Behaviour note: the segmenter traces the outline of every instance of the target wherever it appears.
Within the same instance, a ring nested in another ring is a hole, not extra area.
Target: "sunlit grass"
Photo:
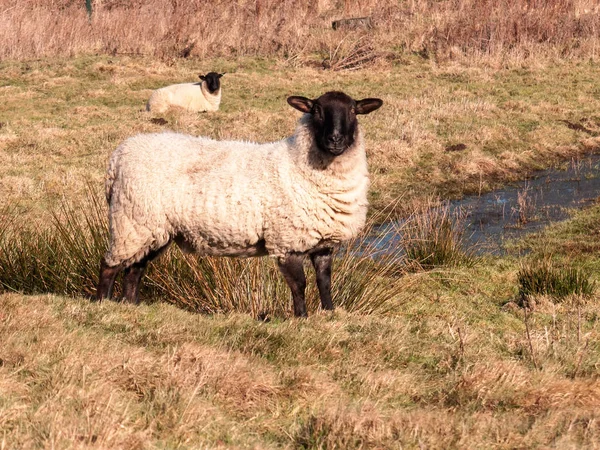
[[[0,288],[0,447],[182,448],[192,446],[247,448],[588,448],[600,441],[596,407],[600,403],[597,293],[538,303],[531,311],[518,302],[521,261],[514,256],[473,259],[469,249],[461,248],[460,221],[441,210],[430,216],[413,215],[416,204],[434,194],[445,198],[486,191],[567,156],[598,149],[598,70],[585,41],[576,49],[558,43],[525,44],[471,55],[473,33],[498,25],[497,16],[469,8],[455,11],[462,21],[473,16],[483,27],[466,29],[430,15],[417,27],[452,38],[439,54],[458,52],[447,65],[433,59],[433,48],[415,55],[405,46],[386,54],[374,39],[349,38],[344,49],[325,34],[305,47],[280,47],[282,59],[212,58],[171,59],[169,52],[178,52],[175,35],[161,43],[160,58],[114,54],[65,58],[30,59],[18,45],[2,48],[25,60],[0,62],[0,206]],[[170,130],[220,139],[271,141],[290,135],[298,117],[285,102],[286,95],[314,96],[338,88],[358,98],[379,96],[386,102],[379,112],[361,118],[372,179],[370,194],[372,223],[379,224],[398,216],[411,217],[383,254],[376,237],[367,247],[351,244],[337,251],[333,272],[334,314],[320,314],[312,270],[307,263],[309,319],[292,320],[290,294],[272,259],[203,258],[183,254],[174,246],[149,267],[140,306],[89,302],[85,297],[95,293],[99,260],[107,245],[106,206],[99,193],[108,157],[121,140],[135,133]],[[558,268],[574,268],[590,286],[599,280],[598,207],[527,242],[531,260],[553,254]],[[198,71],[225,70],[222,109],[212,115],[170,111],[158,122],[142,110],[151,90],[166,84],[196,80]],[[523,11],[516,2],[505,22],[560,12],[560,8]],[[37,35],[40,52],[60,50],[57,41]],[[83,34],[64,48],[68,55],[91,35]],[[323,70],[320,61],[329,56],[335,68],[356,70]],[[2,14],[30,14],[24,3]],[[495,43],[511,37],[511,29],[503,28]],[[416,7],[443,7],[443,3],[416,3]],[[576,53],[586,56],[586,62],[568,59]],[[142,24],[153,40],[157,30]],[[393,203],[395,213],[378,215]],[[218,33],[218,44],[229,45]]]
[[[110,153],[125,139],[137,133],[172,131],[211,138],[270,142],[292,135],[298,116],[285,101],[288,94],[315,97],[329,90],[342,90],[356,98],[381,97],[385,105],[373,114],[360,117],[372,181],[369,194],[372,214],[396,203],[396,217],[407,216],[411,199],[422,200],[428,197],[455,198],[470,193],[484,192],[526,175],[532,169],[547,167],[558,160],[598,148],[598,139],[579,129],[570,129],[564,122],[565,118],[597,134],[600,127],[594,115],[600,103],[596,95],[598,72],[594,64],[567,63],[545,67],[494,70],[457,66],[438,66],[414,57],[409,64],[330,72],[309,66],[291,69],[275,59],[230,59],[177,60],[170,63],[146,57],[104,56],[5,62],[0,66],[0,83],[3,101],[0,106],[0,158],[0,208],[10,203],[30,212],[28,220],[46,220],[41,213],[55,209],[63,197],[76,202],[85,196],[85,183],[101,186]],[[153,89],[163,85],[198,80],[198,73],[213,70],[224,71],[221,110],[209,114],[172,110],[160,117],[142,111]],[[269,90],[254,91],[263,84],[269,86]]]
[[[600,304],[594,296],[539,304],[528,311],[511,302],[518,296],[518,262],[512,257],[484,257],[479,265],[451,264],[416,273],[406,273],[401,250],[389,261],[380,253],[373,259],[348,246],[338,252],[334,266],[334,302],[341,307],[331,314],[315,314],[319,302],[313,286],[308,293],[311,312],[308,319],[292,320],[289,292],[270,259],[241,260],[182,256],[175,247],[156,261],[146,279],[146,302],[136,307],[112,302],[92,303],[77,296],[94,287],[98,260],[106,244],[105,204],[95,200],[101,197],[92,192],[87,202],[63,205],[44,228],[26,227],[18,210],[4,211],[0,229],[0,266],[5,267],[0,279],[4,287],[47,293],[36,297],[6,293],[0,294],[0,386],[3,390],[0,419],[6,442],[22,447],[70,446],[72,442],[107,447],[179,445],[190,441],[209,446],[219,441],[242,448],[350,448],[410,446],[478,448],[492,446],[590,446],[600,435],[593,413],[599,400],[597,328]],[[588,235],[593,222],[585,213],[575,222],[563,225],[571,235]],[[46,294],[54,290],[69,292],[68,298]],[[597,253],[590,251],[586,258],[597,264]],[[370,249],[382,250],[376,235]],[[9,245],[18,241],[22,257]],[[522,426],[535,415],[535,426]],[[84,245],[70,235],[89,240]],[[573,413],[580,419],[574,426]]]
[[[507,60],[516,65],[550,59],[597,58],[599,33],[597,28],[598,10],[593,0],[560,0],[532,5],[524,0],[485,2],[475,0],[398,2],[391,0],[366,0],[359,2],[313,2],[306,0],[291,0],[284,2],[259,1],[242,7],[235,1],[221,1],[218,8],[206,9],[203,4],[194,2],[172,3],[155,0],[124,3],[118,0],[94,1],[91,16],[83,1],[55,0],[49,4],[38,0],[24,0],[15,5],[8,0],[0,2],[0,40],[5,44],[0,51],[0,57],[26,59],[87,54],[123,54],[150,55],[167,60],[179,58],[205,58],[213,56],[276,56],[295,66],[310,63],[334,69],[348,69],[367,64],[374,58],[392,60],[414,54],[424,59],[482,61],[498,65]],[[332,19],[369,16],[369,27],[340,27],[332,30]]]

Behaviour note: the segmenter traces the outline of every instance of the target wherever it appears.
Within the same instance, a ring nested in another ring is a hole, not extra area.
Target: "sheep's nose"
[[[335,133],[328,136],[328,141],[333,144],[339,144],[341,143],[343,138],[341,134],[337,133]]]

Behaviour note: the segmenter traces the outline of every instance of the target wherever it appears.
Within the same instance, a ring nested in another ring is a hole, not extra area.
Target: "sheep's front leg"
[[[123,296],[126,302],[135,304],[139,304],[139,290],[141,279],[144,273],[146,266],[146,262],[139,262],[141,263],[136,263],[125,269],[123,283]]]
[[[99,282],[97,287],[96,298],[97,301],[100,301],[104,299],[110,299],[112,295],[113,288],[116,278],[118,274],[122,268],[122,266],[111,267],[107,265],[104,258],[101,260],[100,269]]]
[[[331,294],[332,253],[332,248],[326,248],[310,254],[310,256],[316,275],[316,280],[320,296],[322,308],[325,310],[334,310]]]
[[[124,273],[123,294],[124,300],[130,303],[139,304],[140,300],[139,297],[139,293],[141,281],[148,263],[157,258],[169,246],[170,242],[166,244],[166,245],[159,249],[150,251],[143,259],[138,262],[133,264],[125,269]]]
[[[278,264],[279,268],[291,290],[294,306],[294,313],[296,317],[307,317],[305,297],[306,280],[303,265],[303,257],[297,254],[291,254],[284,257],[280,257],[278,260]]]

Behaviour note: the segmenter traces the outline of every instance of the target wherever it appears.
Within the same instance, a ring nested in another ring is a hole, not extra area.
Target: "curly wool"
[[[146,106],[146,110],[158,113],[166,112],[172,106],[176,106],[184,108],[188,110],[200,112],[207,111],[218,111],[221,99],[221,87],[214,93],[209,93],[205,80],[200,83],[187,83],[171,85],[155,90],[150,97]]]
[[[307,113],[299,122],[294,135],[282,141],[266,144],[235,141],[219,141],[175,133],[141,134],[128,139],[117,148],[110,159],[106,183],[106,192],[110,207],[111,242],[105,260],[109,266],[128,265],[139,261],[150,252],[161,249],[174,239],[183,249],[195,251],[202,255],[239,256],[281,256],[339,243],[356,236],[365,224],[367,208],[368,170],[362,135],[358,127],[354,145],[337,158],[328,157],[318,150],[314,142],[309,117]]]

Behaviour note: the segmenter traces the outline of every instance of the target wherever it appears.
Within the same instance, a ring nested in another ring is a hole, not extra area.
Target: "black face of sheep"
[[[328,92],[313,100],[304,97],[296,96],[289,97],[287,100],[290,105],[299,111],[311,114],[317,147],[322,151],[335,156],[340,155],[353,145],[358,124],[356,114],[367,114],[379,108],[383,104],[382,100],[375,98],[369,98],[357,101],[342,92]]]
[[[203,81],[205,81],[208,89],[211,94],[219,90],[220,86],[220,78],[225,74],[221,74],[214,72],[210,72],[205,75],[199,75],[199,78]]]

